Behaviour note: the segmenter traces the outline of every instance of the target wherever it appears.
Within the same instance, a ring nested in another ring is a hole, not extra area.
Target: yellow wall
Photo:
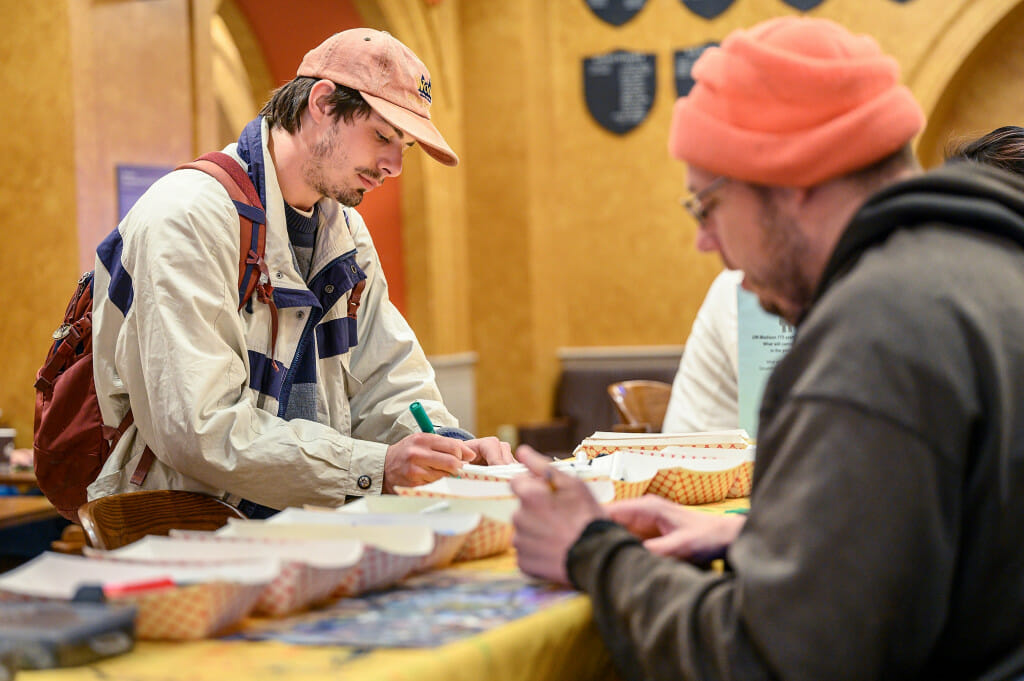
[[[79,214],[80,270],[92,270],[95,247],[118,223],[115,168],[119,164],[149,165],[171,168],[192,158],[194,130],[191,33],[188,0],[152,0],[145,2],[91,2],[87,0],[70,0],[73,56],[72,74],[75,96],[74,117],[77,203]]]
[[[1024,3],[1019,3],[1008,12],[992,11],[970,17],[981,26],[972,27],[969,21],[958,22],[958,32],[943,36],[955,45],[952,49],[940,42],[933,51],[933,55],[949,53],[969,35],[983,36],[969,51],[961,50],[969,55],[952,66],[947,62],[925,63],[926,71],[918,74],[920,97],[933,104],[929,112],[929,124],[918,145],[918,154],[924,164],[930,167],[941,162],[950,143],[979,136],[1000,125],[1024,125]],[[937,88],[934,84],[948,81],[945,88]]]
[[[0,67],[4,103],[0,163],[0,215],[4,215],[4,253],[9,271],[0,284],[5,303],[0,340],[0,355],[7,360],[0,384],[0,405],[6,421],[18,431],[17,446],[31,446],[34,374],[44,358],[80,272],[92,269],[94,247],[117,223],[115,167],[119,163],[172,166],[192,158],[194,146],[213,128],[203,108],[208,98],[193,98],[193,50],[208,37],[208,19],[198,37],[192,30],[193,9],[204,6],[207,0],[148,0],[144,2],[108,2],[100,0],[54,0],[45,2],[0,3],[0,25],[8,27]]]
[[[18,445],[29,445],[32,424],[33,384],[36,370],[46,354],[48,340],[74,288],[77,257],[74,176],[75,161],[71,128],[72,100],[69,15],[63,3],[52,2],[0,3],[0,25],[19,29],[6,31],[0,54],[0,79],[4,104],[0,109],[0,206],[5,274],[0,280],[0,300],[5,301],[0,319],[0,352],[5,368],[0,374],[0,407],[4,412],[2,420],[18,430]]]
[[[425,58],[436,80],[435,118],[464,161],[455,171],[421,159],[410,159],[402,182],[410,319],[429,354],[478,352],[479,432],[492,433],[498,425],[545,418],[550,409],[559,346],[677,344],[683,341],[718,262],[693,250],[694,226],[675,202],[684,190],[684,170],[664,150],[674,92],[671,58],[673,50],[722,38],[731,30],[788,10],[779,0],[740,0],[710,23],[691,14],[678,0],[651,0],[632,21],[617,29],[598,20],[581,0],[440,0],[356,0],[367,21],[389,29]],[[112,167],[119,162],[172,165],[218,144],[208,24],[217,0],[54,0],[46,2],[0,3],[0,25],[8,26],[0,66],[3,100],[0,205],[9,275],[2,282],[5,304],[0,344],[7,365],[0,381],[0,405],[23,447],[30,444],[33,393],[30,385],[80,269],[92,263],[78,257],[78,232],[89,250],[112,227],[116,209]],[[976,134],[1005,123],[1021,123],[1020,93],[1024,87],[1024,0],[827,0],[810,14],[837,19],[856,31],[872,33],[902,64],[906,80],[933,118],[921,141],[921,158],[933,164],[950,135]],[[612,135],[593,122],[582,99],[581,60],[621,48],[657,54],[657,93],[648,119],[626,136]]]
[[[421,337],[427,354],[450,354],[471,350],[469,292],[474,286],[467,265],[466,172],[436,163],[419,150],[406,161],[402,177],[402,240],[406,271],[409,322]],[[465,108],[459,31],[458,2],[445,2],[432,7],[419,0],[356,1],[364,17],[370,17],[376,27],[389,31],[409,45],[430,69],[432,84],[431,118],[458,155],[466,148],[463,136]]]

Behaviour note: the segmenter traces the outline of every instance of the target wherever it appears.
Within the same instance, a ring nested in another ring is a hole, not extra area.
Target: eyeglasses
[[[702,224],[706,219],[714,204],[706,200],[730,179],[725,176],[720,176],[715,179],[703,189],[688,196],[680,199],[680,203],[685,210],[689,213],[698,224]]]

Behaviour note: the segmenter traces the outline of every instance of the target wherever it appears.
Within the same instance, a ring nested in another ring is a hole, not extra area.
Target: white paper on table
[[[274,558],[268,558],[225,564],[198,567],[162,564],[137,564],[96,560],[86,557],[45,552],[23,565],[0,575],[0,590],[25,596],[70,600],[80,587],[90,585],[121,585],[169,578],[178,585],[220,582],[254,585],[270,584],[280,572],[281,562]]]
[[[657,447],[676,446],[701,446],[705,447],[724,446],[745,446],[750,444],[751,440],[746,430],[741,429],[687,433],[627,433],[598,431],[583,440],[580,447],[590,444],[604,446],[638,447],[643,446]]]
[[[519,498],[485,499],[475,498],[408,496],[387,494],[365,497],[336,509],[336,514],[355,517],[377,513],[417,514],[443,516],[450,514],[478,514],[481,519],[479,523],[466,538],[465,543],[453,560],[471,560],[507,551],[511,544],[513,532],[511,517],[519,505]]]
[[[464,464],[460,470],[463,475],[509,479],[528,473],[528,469],[524,464],[517,462],[499,465]],[[576,461],[572,459],[552,460],[551,465],[557,469],[572,473],[576,466]]]
[[[641,452],[635,452],[631,450],[620,450],[611,454],[591,459],[586,457],[553,461],[552,465],[557,469],[587,480],[593,480],[603,478],[631,482],[639,481],[653,477],[657,470],[657,466],[647,458],[641,456]],[[462,471],[479,476],[493,475],[496,471],[498,476],[511,478],[528,472],[526,466],[520,463],[499,466],[465,465]]]
[[[459,498],[453,497],[443,499],[387,494],[364,497],[344,505],[336,509],[336,513],[353,514],[380,513],[419,513],[434,506],[436,509],[427,515],[443,515],[448,513],[469,514],[480,514],[502,523],[510,523],[512,515],[519,507],[519,498],[487,499]],[[441,503],[446,504],[445,508],[438,507]]]
[[[481,513],[452,513],[383,512],[354,514],[309,509],[287,508],[269,518],[267,522],[273,524],[318,524],[352,526],[356,525],[377,526],[424,526],[429,528],[435,533],[445,535],[455,535],[469,533],[480,524]]]
[[[662,458],[681,460],[689,462],[694,461],[717,462],[722,466],[734,467],[754,460],[756,453],[756,447],[750,446],[740,449],[723,449],[696,447],[671,446],[662,449],[654,456]],[[713,464],[707,464],[713,467],[696,468],[695,470],[714,470]],[[649,457],[651,453],[646,453]]]
[[[496,481],[474,480],[455,478],[442,478],[426,485],[409,488],[400,488],[400,494],[406,494],[412,496],[422,496],[472,498],[515,498],[508,481]],[[592,481],[584,481],[598,502],[603,503],[610,501],[614,498],[614,487],[609,480],[596,480]]]
[[[642,452],[629,450],[619,450],[611,454],[595,458],[590,460],[589,468],[595,473],[616,480],[621,480],[627,482],[636,482],[652,478],[659,471],[658,461],[653,457],[646,455]]]
[[[334,569],[348,567],[358,563],[363,553],[363,542],[353,539],[315,540],[280,542],[234,540],[230,542],[217,540],[218,535],[208,532],[177,532],[171,537],[150,535],[118,549],[105,551],[85,547],[86,555],[101,558],[139,562],[163,562],[222,563],[257,560],[267,558],[298,563],[321,569]]]
[[[398,487],[399,495],[420,496],[437,496],[471,498],[515,498],[507,481],[474,480],[460,478],[444,477],[427,484],[411,487]]]
[[[300,524],[239,519],[232,518],[225,526],[215,532],[219,535],[229,537],[268,538],[299,540],[320,539],[354,539],[391,554],[406,556],[424,556],[431,553],[434,547],[434,533],[428,526],[356,526],[304,523]]]

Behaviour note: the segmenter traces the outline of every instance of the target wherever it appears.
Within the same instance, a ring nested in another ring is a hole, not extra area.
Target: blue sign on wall
[[[170,167],[133,165],[117,165],[116,170],[116,176],[118,207],[118,222],[120,222],[138,199],[157,180],[174,169]]]

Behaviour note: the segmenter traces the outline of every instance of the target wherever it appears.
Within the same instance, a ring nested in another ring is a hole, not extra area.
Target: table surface
[[[25,493],[37,487],[38,483],[34,471],[22,469],[12,470],[8,464],[0,464],[0,485],[8,485],[17,487],[20,492]]]
[[[89,665],[58,670],[20,671],[17,678],[24,681],[94,681],[98,678],[111,680],[152,681],[220,681],[225,678],[243,678],[249,681],[336,681],[341,678],[367,681],[560,681],[564,679],[610,681],[617,679],[607,651],[593,623],[589,598],[575,594],[535,613],[447,645],[431,648],[400,649],[392,648],[361,649],[342,646],[305,646],[273,641],[246,641],[214,639],[191,642],[139,641],[132,652]],[[478,572],[506,573],[517,570],[513,551],[500,556],[456,565]],[[735,499],[694,508],[720,513],[749,507],[746,499]],[[257,626],[260,620],[252,618],[242,623],[243,628]]]
[[[58,517],[58,513],[51,503],[43,496],[0,496],[0,529],[6,528],[26,523]]]

